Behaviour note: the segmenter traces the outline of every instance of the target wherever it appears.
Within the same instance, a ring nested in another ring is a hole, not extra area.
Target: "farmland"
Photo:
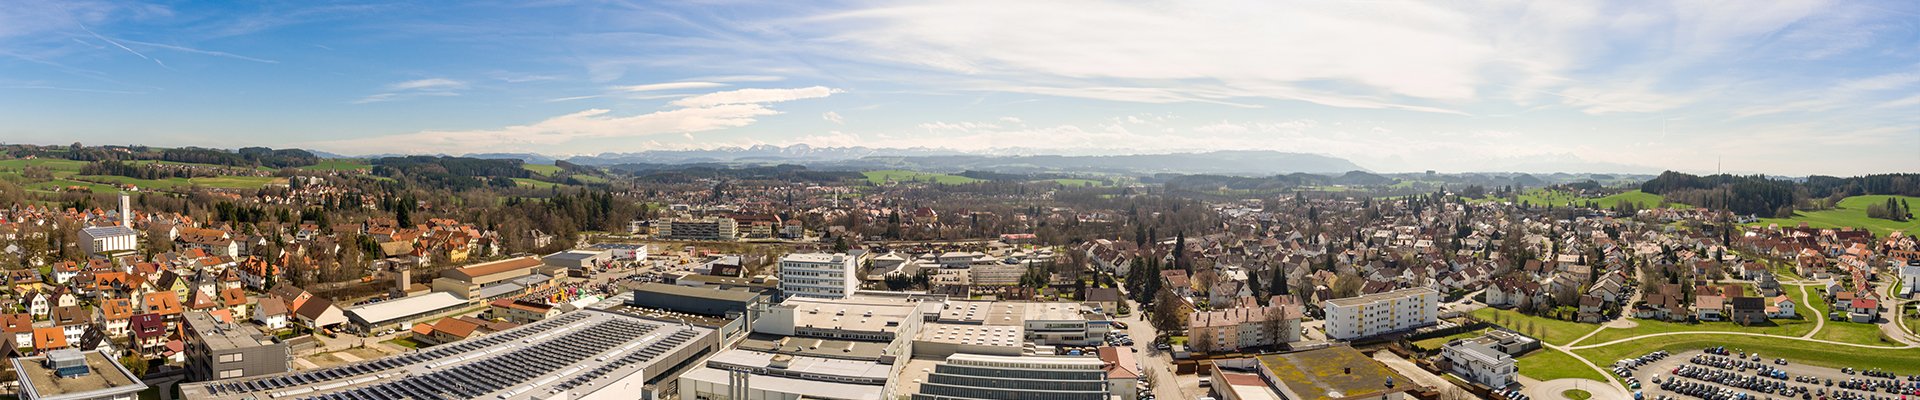
[[[964,184],[978,182],[978,179],[963,176],[900,170],[879,170],[862,172],[868,182],[875,184],[883,184],[889,182],[931,182],[939,184]]]
[[[1882,204],[1890,197],[1913,203],[1920,202],[1920,197],[1879,195],[1863,195],[1843,198],[1833,209],[1812,211],[1796,211],[1793,218],[1763,218],[1750,225],[1757,226],[1765,226],[1769,224],[1778,224],[1783,227],[1793,227],[1803,223],[1814,228],[1828,228],[1855,227],[1864,228],[1883,236],[1895,231],[1913,232],[1920,231],[1920,219],[1915,219],[1904,222],[1867,217],[1866,210],[1869,205]]]

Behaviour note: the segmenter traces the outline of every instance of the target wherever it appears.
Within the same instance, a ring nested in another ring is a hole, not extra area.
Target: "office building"
[[[857,258],[846,254],[809,253],[805,254],[796,253],[785,256],[779,261],[779,272],[780,286],[784,297],[803,297],[833,299],[846,298],[858,289]]]
[[[191,313],[186,317],[188,345],[186,351],[188,380],[199,381],[259,376],[289,371],[291,359],[288,344],[272,340],[253,327],[220,320],[216,316],[206,313]]]
[[[1322,306],[1326,314],[1325,330],[1330,339],[1347,340],[1409,330],[1438,323],[1438,293],[1429,288],[1411,288],[1361,296],[1323,301]]]

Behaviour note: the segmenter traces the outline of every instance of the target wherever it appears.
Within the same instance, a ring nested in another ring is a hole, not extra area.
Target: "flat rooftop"
[[[800,398],[829,399],[882,400],[883,385],[867,385],[825,381],[820,381],[756,374],[749,377],[749,386],[775,392],[797,394]],[[730,378],[728,371],[703,366],[683,374],[681,378],[724,386],[729,384]]]
[[[450,307],[466,304],[468,302],[448,292],[431,292],[426,294],[395,299],[348,308],[344,313],[357,316],[362,320],[372,324],[378,324],[401,318]]]
[[[890,375],[891,365],[870,361],[849,360],[806,356],[789,356],[793,358],[784,370],[792,373],[813,376],[845,378],[856,381],[863,380],[875,382],[885,382]],[[761,369],[769,368],[776,354],[772,353],[737,349],[724,351],[715,355],[707,360],[708,365],[734,366]]]
[[[234,324],[223,324],[207,313],[187,313],[186,321],[192,329],[208,347],[216,350],[249,348],[274,344],[271,340],[267,340],[257,329],[250,325]]]
[[[919,341],[984,346],[1009,347],[1020,347],[1025,344],[1023,327],[996,325],[974,325],[939,323],[929,323],[923,325],[915,339]]]
[[[15,358],[13,364],[17,376],[22,377],[22,393],[34,393],[40,399],[91,398],[109,393],[129,393],[144,390],[148,387],[134,377],[114,360],[109,359],[98,351],[82,352],[90,374],[64,378],[56,378],[54,370],[48,369],[43,362],[45,356]]]
[[[467,399],[484,398],[503,400],[586,396],[659,363],[675,363],[698,352],[711,329],[586,308],[504,331],[395,356],[326,368],[230,380],[183,384],[184,398],[225,400],[258,399],[391,400]]]
[[[857,297],[845,299],[819,299],[793,296],[781,304],[794,307],[794,328],[832,329],[862,332],[896,332],[906,318],[923,318],[917,303],[901,299],[869,299]]]
[[[1327,302],[1335,305],[1346,306],[1352,306],[1365,304],[1380,301],[1424,295],[1437,295],[1437,292],[1427,288],[1409,288],[1385,292],[1353,297],[1327,300]]]
[[[1260,364],[1286,385],[1288,390],[1299,395],[1302,400],[1318,400],[1335,399],[1407,390],[1418,385],[1405,377],[1394,372],[1373,359],[1350,347],[1335,346],[1329,348],[1289,353],[1263,355],[1258,357]],[[1396,384],[1394,388],[1385,387],[1389,379]]]
[[[888,343],[838,340],[807,337],[793,337],[753,333],[736,344],[736,349],[775,353],[803,355],[817,357],[868,360],[876,360],[881,358]]]

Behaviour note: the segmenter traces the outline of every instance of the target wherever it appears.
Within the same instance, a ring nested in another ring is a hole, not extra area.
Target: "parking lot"
[[[1702,350],[1689,350],[1646,363],[1629,371],[1642,399],[1698,399],[1721,400],[1762,399],[1830,399],[1840,400],[1909,399],[1920,398],[1920,377],[1894,376],[1873,371],[1854,371],[1805,365],[1760,354],[1743,354],[1738,349],[1726,348],[1723,354],[1711,354]]]

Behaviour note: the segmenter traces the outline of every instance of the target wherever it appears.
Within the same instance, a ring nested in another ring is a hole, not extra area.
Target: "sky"
[[[180,2],[0,0],[0,140],[11,143],[306,148],[347,155],[396,154],[538,153],[557,156],[759,145],[947,149],[994,154],[1127,154],[1230,150],[1270,150],[1338,156],[1375,171],[1735,172],[1786,175],[1920,172],[1920,2],[1906,1],[1365,1],[1038,1],[932,0],[901,2],[681,1],[261,2]]]

